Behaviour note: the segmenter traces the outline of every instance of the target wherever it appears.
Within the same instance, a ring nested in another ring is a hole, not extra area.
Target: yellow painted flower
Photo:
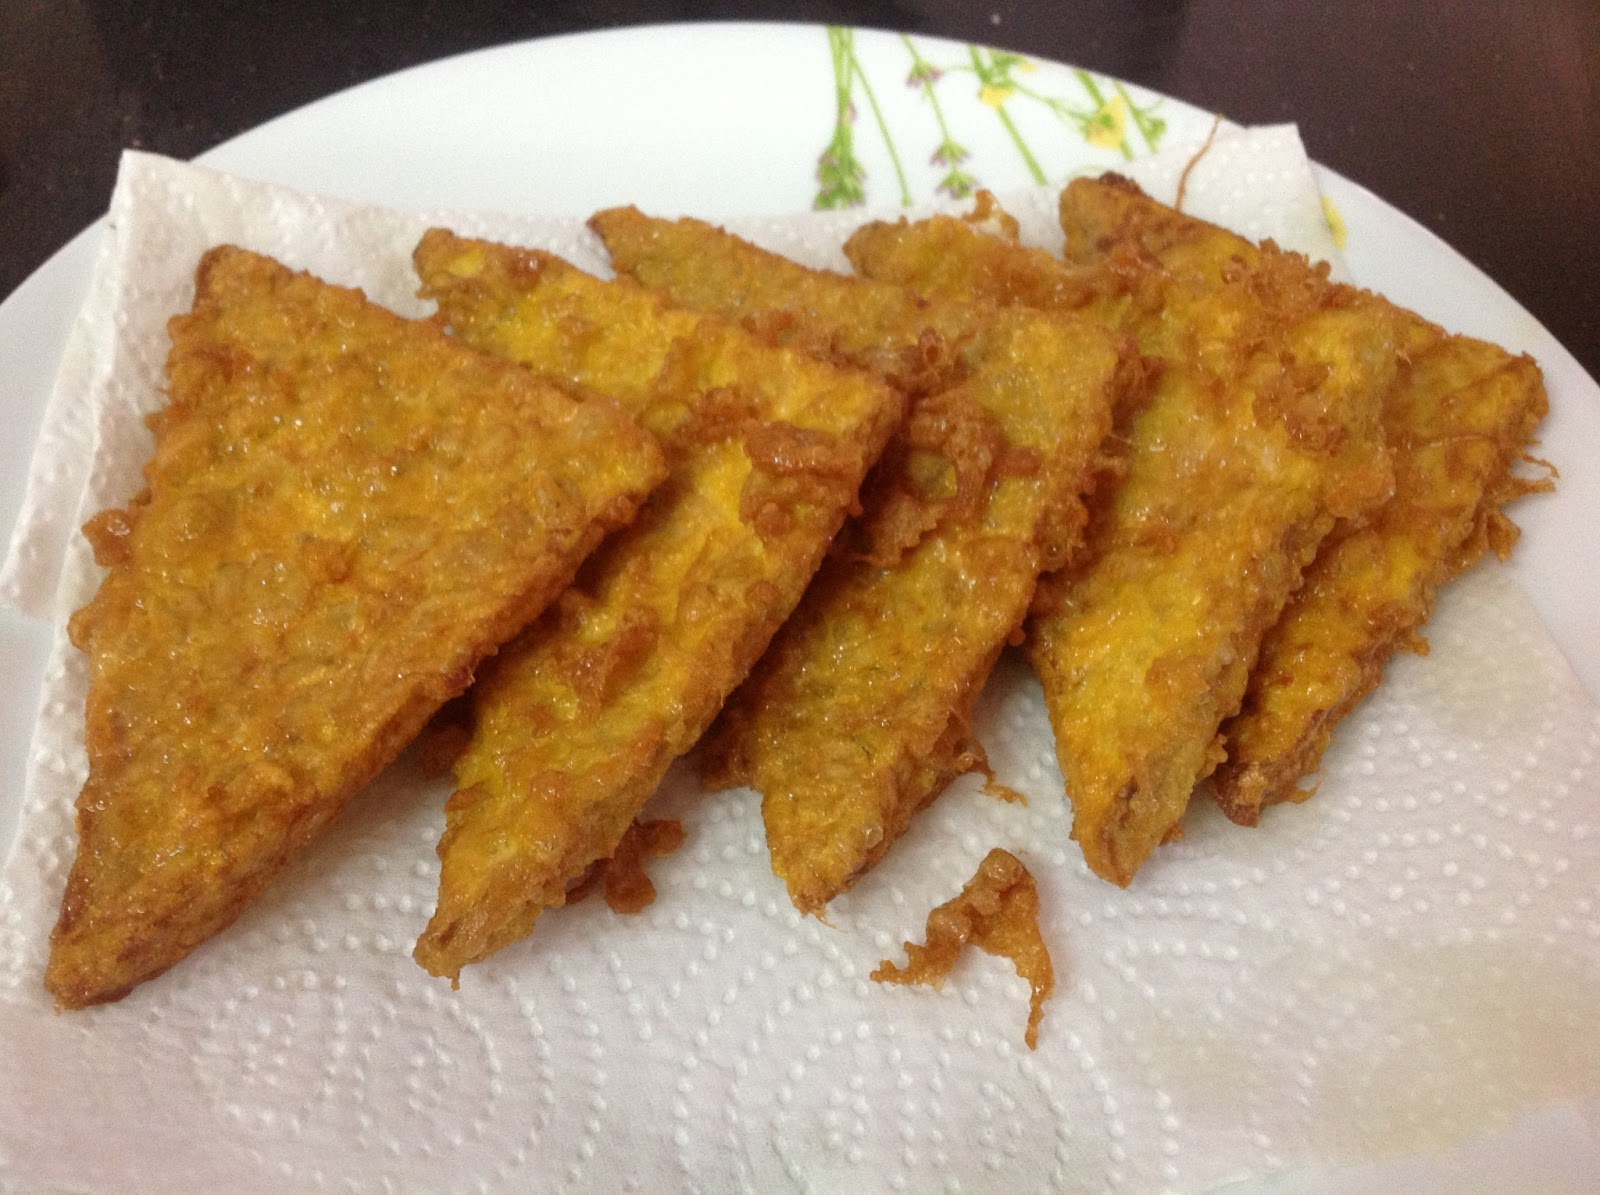
[[[979,97],[981,102],[993,108],[998,109],[1002,107],[1015,91],[1014,87],[1007,85],[985,84],[980,88]]]
[[[1348,227],[1341,212],[1329,197],[1322,196],[1322,205],[1325,217],[1333,237],[1335,245],[1341,252],[1347,248],[1348,240]]]
[[[1084,137],[1091,146],[1108,149],[1121,149],[1124,145],[1129,117],[1126,101],[1118,94],[1102,105],[1084,122]]]

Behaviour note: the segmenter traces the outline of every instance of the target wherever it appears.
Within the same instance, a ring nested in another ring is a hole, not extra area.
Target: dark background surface
[[[1075,0],[910,0],[876,3],[835,0],[612,0],[515,4],[502,0],[445,4],[423,0],[267,4],[0,0],[0,295],[6,294],[106,207],[120,149],[130,145],[185,158],[316,98],[400,68],[471,49],[552,34],[664,21],[775,20],[856,24],[989,42],[1122,77],[1247,123],[1296,121],[1312,157],[1367,186],[1441,235],[1510,291],[1597,376],[1600,367],[1600,0]]]

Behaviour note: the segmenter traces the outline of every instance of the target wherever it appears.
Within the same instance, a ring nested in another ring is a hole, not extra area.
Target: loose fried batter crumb
[[[640,913],[655,902],[657,891],[646,870],[646,862],[674,854],[685,842],[685,833],[680,821],[664,819],[660,820],[637,820],[630,825],[610,858],[597,861],[568,892],[566,903],[570,905],[585,898],[602,885],[607,906],[615,913],[629,915]]]
[[[999,781],[980,741],[968,730],[969,739],[957,758],[963,774],[975,772],[984,778],[981,792],[1003,802],[1026,806],[1028,802],[1026,795],[1018,790]]]
[[[963,947],[971,943],[996,956],[1010,958],[1019,975],[1031,984],[1031,1009],[1024,1040],[1034,1050],[1045,1004],[1054,990],[1053,966],[1038,926],[1039,899],[1035,881],[1024,865],[1010,853],[997,847],[991,850],[958,896],[934,909],[927,918],[924,945],[906,942],[908,961],[903,968],[886,959],[870,976],[875,981],[905,984],[924,983],[941,988]]]

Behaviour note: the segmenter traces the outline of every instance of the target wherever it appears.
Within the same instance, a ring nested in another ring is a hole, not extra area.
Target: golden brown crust
[[[1306,581],[1268,635],[1239,713],[1223,727],[1228,758],[1211,779],[1211,790],[1229,818],[1242,825],[1255,825],[1264,806],[1311,796],[1301,781],[1315,772],[1336,726],[1381,680],[1388,660],[1397,649],[1427,650],[1420,631],[1433,606],[1437,589],[1476,562],[1486,550],[1508,551],[1516,531],[1499,509],[1508,501],[1550,483],[1522,480],[1512,473],[1548,407],[1539,369],[1529,358],[1514,358],[1492,345],[1447,333],[1413,316],[1407,324],[1401,375],[1385,400],[1385,424],[1396,467],[1395,495],[1367,525],[1331,539],[1307,572]]]
[[[1069,185],[1062,201],[1071,265],[949,218],[866,226],[846,246],[858,270],[937,294],[1079,313],[1131,334],[1155,364],[1151,402],[1125,423],[1126,455],[1103,468],[1082,550],[1039,586],[1028,650],[1042,681],[1075,814],[1075,834],[1095,872],[1122,885],[1178,825],[1194,787],[1219,761],[1216,728],[1236,709],[1258,646],[1335,517],[1360,517],[1387,493],[1390,477],[1378,422],[1378,396],[1394,361],[1391,323],[1370,297],[1328,284],[1322,271],[1270,247],[1262,248],[1150,202],[1124,180]]]
[[[457,766],[458,790],[447,808],[438,910],[417,945],[416,959],[434,974],[450,975],[529,933],[542,909],[566,902],[569,887],[596,862],[612,856],[671,762],[695,742],[794,607],[905,407],[899,393],[860,373],[836,370],[795,351],[773,347],[720,320],[673,307],[629,281],[602,282],[547,254],[464,240],[436,230],[417,249],[418,269],[448,324],[471,343],[617,396],[666,442],[674,471],[633,525],[598,552],[552,611],[499,657],[474,690],[476,734]]]
[[[713,786],[748,783],[764,794],[763,812],[773,864],[798,908],[816,914],[878,862],[911,821],[954,777],[977,766],[967,720],[997,656],[1024,618],[1040,572],[1066,558],[1079,543],[1085,516],[1081,497],[1093,484],[1118,405],[1138,400],[1143,377],[1122,339],[1078,321],[1020,309],[930,300],[900,286],[805,269],[698,221],[656,221],[623,208],[592,220],[620,269],[682,302],[753,321],[812,352],[894,372],[913,359],[922,396],[864,493],[864,510],[753,674],[729,704],[702,753],[702,775]]]
[[[88,532],[110,569],[94,599],[71,620],[72,637],[91,657],[86,736],[91,774],[79,799],[79,847],[54,933],[46,983],[64,1008],[111,1000],[159,973],[234,920],[313,834],[470,679],[476,666],[547,604],[606,529],[626,521],[665,469],[655,445],[610,402],[582,402],[345,291],[242,250],[221,247],[201,261],[193,312],[171,321],[170,404],[151,421],[157,442],[144,493],[124,512],[98,516]]]

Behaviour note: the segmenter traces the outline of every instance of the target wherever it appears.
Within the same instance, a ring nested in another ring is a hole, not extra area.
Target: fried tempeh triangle
[[[1498,511],[1500,505],[1531,487],[1508,473],[1548,406],[1537,367],[1486,343],[1449,335],[1375,295],[1367,300],[1394,319],[1398,370],[1384,397],[1383,422],[1393,445],[1396,491],[1366,529],[1348,524],[1336,531],[1265,644],[1240,716],[1225,727],[1227,761],[1212,788],[1233,820],[1251,823],[1264,803],[1295,797],[1299,778],[1315,768],[1334,725],[1378,682],[1385,659],[1401,644],[1422,642],[1415,632],[1431,608],[1434,589],[1475,561],[1489,543],[1508,551],[1515,531]],[[1130,205],[1122,188],[1084,187],[1070,208],[1063,198],[1062,221],[1069,253],[1087,261],[1128,252],[1133,244],[1173,271],[1210,276],[1254,258],[1249,243],[1152,204]]]
[[[1336,725],[1379,683],[1388,659],[1400,647],[1427,649],[1418,632],[1431,611],[1437,588],[1469,568],[1491,547],[1504,559],[1519,533],[1500,510],[1506,502],[1551,483],[1518,479],[1511,471],[1549,407],[1538,365],[1487,343],[1449,334],[1417,317],[1409,317],[1401,345],[1401,375],[1385,401],[1385,427],[1396,470],[1396,493],[1367,526],[1331,537],[1265,642],[1240,712],[1223,727],[1228,758],[1211,779],[1211,791],[1232,820],[1253,826],[1265,804],[1303,800],[1312,793],[1298,782],[1316,771]]]
[[[193,312],[170,321],[169,405],[149,420],[157,441],[144,492],[125,509],[101,513],[85,528],[107,573],[94,599],[70,621],[72,640],[90,656],[87,719],[88,780],[78,800],[79,845],[53,938],[45,984],[64,1008],[113,1000],[166,969],[234,920],[341,806],[409,741],[441,703],[466,687],[478,663],[544,609],[607,529],[627,522],[666,469],[659,448],[611,401],[576,399],[520,369],[463,347],[430,323],[406,320],[342,289],[242,250],[223,246],[201,260]]]
[[[1043,581],[1029,633],[1029,653],[1041,679],[1074,812],[1074,834],[1096,873],[1125,886],[1159,843],[1177,831],[1193,789],[1218,763],[1217,727],[1237,709],[1261,643],[1321,542],[1339,519],[1360,518],[1387,495],[1392,482],[1379,426],[1380,399],[1394,372],[1394,319],[1376,299],[1333,284],[1297,256],[1249,245],[1224,231],[1169,211],[1126,187],[1080,179],[1064,191],[1063,212],[1073,217],[1084,196],[1116,213],[1117,236],[1084,257],[1080,269],[954,218],[867,226],[846,247],[858,270],[944,295],[978,295],[995,301],[1074,311],[1129,333],[1162,367],[1152,403],[1132,420],[1127,477],[1095,506],[1084,550],[1069,568]],[[1138,242],[1149,223],[1171,223],[1170,245],[1190,255],[1180,268],[1169,268]],[[991,208],[981,205],[976,220],[1004,226]]]
[[[603,546],[548,615],[504,651],[474,689],[474,737],[456,766],[458,789],[448,806],[438,910],[417,946],[416,957],[431,973],[448,976],[529,933],[543,908],[564,904],[570,887],[613,852],[673,760],[695,743],[797,602],[857,497],[862,479],[904,414],[904,396],[863,372],[839,370],[801,353],[774,347],[719,319],[676,308],[627,279],[605,283],[548,254],[459,239],[438,229],[425,236],[416,253],[418,272],[455,334],[481,348],[614,395],[665,442],[673,473],[632,526]]]
[[[912,818],[956,776],[983,764],[982,752],[967,730],[971,709],[1002,647],[1021,625],[1041,571],[1058,565],[1082,538],[1082,496],[1103,464],[1102,446],[1120,404],[1141,397],[1141,366],[1122,339],[1085,323],[1018,309],[923,300],[902,288],[805,268],[696,221],[664,222],[621,208],[592,220],[621,270],[691,306],[742,318],[796,345],[912,378],[923,397],[868,486],[865,516],[853,526],[708,739],[702,771],[713,785],[750,784],[764,794],[763,812],[773,864],[798,908],[815,914],[881,858]]]

